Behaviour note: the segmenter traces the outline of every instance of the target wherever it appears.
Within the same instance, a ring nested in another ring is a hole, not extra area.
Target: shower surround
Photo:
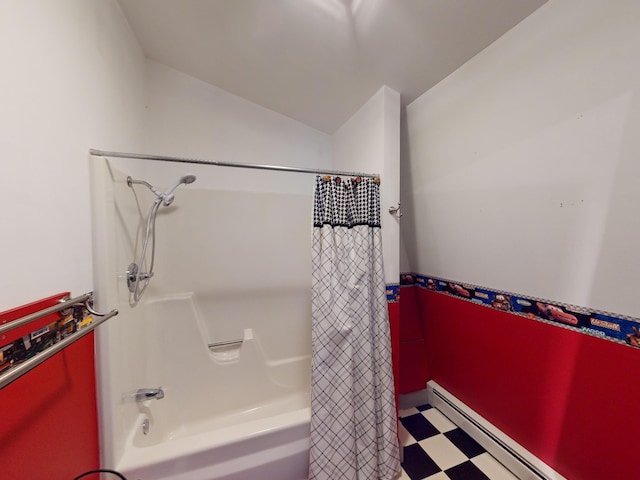
[[[145,178],[162,189],[184,173],[184,165],[154,165],[151,171],[147,163],[92,157],[96,293],[98,303],[117,303],[122,312],[118,321],[97,335],[103,466],[117,469],[129,477],[147,480],[201,478],[232,480],[267,472],[274,478],[297,480],[305,478],[308,470],[311,326],[310,317],[312,176],[301,177],[299,185],[284,191],[242,191],[242,186],[213,185],[211,166],[189,166],[199,181],[188,188],[177,190],[171,206],[158,210],[154,275],[142,300],[133,308],[129,306],[126,269],[134,257],[137,230],[154,195],[145,188],[137,191],[140,207],[126,181],[128,175]],[[165,398],[136,401],[135,393],[139,388],[162,388]],[[269,185],[271,173],[247,173]]]

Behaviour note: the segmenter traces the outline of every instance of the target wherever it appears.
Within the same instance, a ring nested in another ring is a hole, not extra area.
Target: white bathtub
[[[242,328],[243,344],[211,349],[206,344],[221,340],[212,338],[212,331],[192,294],[155,299],[144,304],[147,318],[148,383],[139,388],[163,387],[164,399],[135,403],[129,391],[123,395],[123,406],[137,410],[137,417],[127,438],[123,454],[115,467],[130,480],[241,480],[259,478],[285,480],[302,480],[307,478],[308,464],[310,401],[310,357],[306,355],[274,359],[268,357],[261,339],[260,328]],[[148,431],[144,434],[143,423],[148,423]],[[286,342],[287,332],[280,332]]]

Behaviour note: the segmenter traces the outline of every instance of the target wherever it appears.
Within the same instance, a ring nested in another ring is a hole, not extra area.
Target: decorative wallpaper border
[[[401,284],[387,284],[386,287],[387,302],[390,303],[395,303],[399,301],[400,285]]]
[[[411,273],[401,274],[400,286],[412,285],[456,297],[502,311],[514,314],[618,343],[640,348],[640,319],[538,298],[525,296],[504,291],[490,289],[465,283],[456,282],[451,280]]]

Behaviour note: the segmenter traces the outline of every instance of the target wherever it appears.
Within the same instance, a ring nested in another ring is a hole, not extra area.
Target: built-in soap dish
[[[210,343],[207,345],[211,354],[215,360],[221,363],[229,363],[239,360],[241,350],[245,341],[253,339],[253,330],[249,327],[248,329],[244,329],[243,338],[238,339],[226,340]]]

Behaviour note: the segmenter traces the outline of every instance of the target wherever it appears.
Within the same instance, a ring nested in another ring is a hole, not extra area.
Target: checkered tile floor
[[[437,410],[428,405],[424,405],[400,411],[400,439],[404,449],[403,470],[399,480],[519,480],[491,456],[476,442]]]

